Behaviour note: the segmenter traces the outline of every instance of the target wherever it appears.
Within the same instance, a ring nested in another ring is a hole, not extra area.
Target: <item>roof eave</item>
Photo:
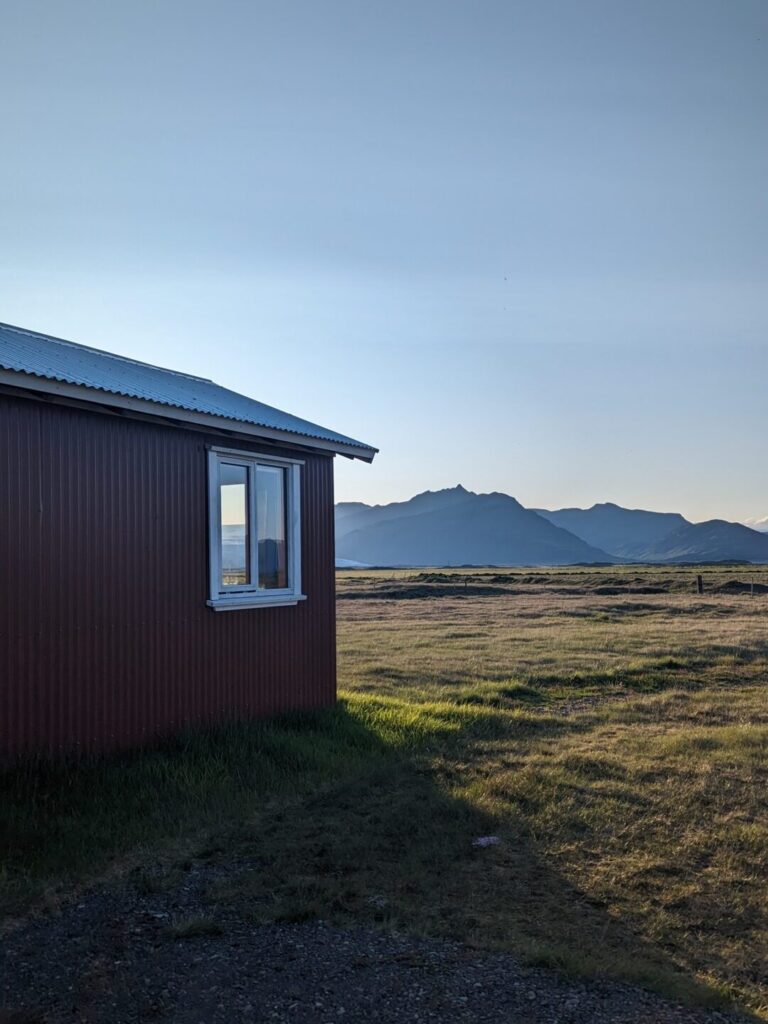
[[[0,369],[0,384],[61,398],[119,409],[129,413],[158,417],[178,423],[224,431],[251,439],[257,438],[305,447],[371,463],[379,450],[372,447],[315,437],[297,432],[262,426],[208,413],[199,412],[148,400],[122,395],[92,387],[61,381],[13,370]]]

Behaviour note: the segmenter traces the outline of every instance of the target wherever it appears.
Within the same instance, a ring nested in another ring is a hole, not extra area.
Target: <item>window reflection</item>
[[[257,526],[259,589],[283,589],[288,587],[288,562],[285,487],[286,470],[282,468],[258,465],[256,469],[256,522]]]
[[[250,583],[248,521],[248,472],[246,467],[227,463],[220,463],[221,534],[221,582],[223,586],[243,585]]]

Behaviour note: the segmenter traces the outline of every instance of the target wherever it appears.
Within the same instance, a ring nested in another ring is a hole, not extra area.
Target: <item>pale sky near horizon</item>
[[[465,0],[262,2],[2,0],[0,86],[3,149],[0,170],[0,320],[201,375],[381,448],[372,467],[337,459],[337,499],[385,502],[461,482],[474,491],[504,490],[530,506],[559,507],[605,501],[683,513],[690,519],[768,517],[768,3],[763,0]]]

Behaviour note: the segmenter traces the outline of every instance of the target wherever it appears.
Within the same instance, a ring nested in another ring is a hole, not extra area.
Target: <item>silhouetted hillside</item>
[[[697,524],[688,524],[673,531],[655,545],[640,553],[637,560],[676,562],[737,561],[768,562],[768,536],[741,524],[731,523],[721,520],[712,520]]]
[[[336,505],[336,549],[339,564],[431,566],[436,565],[558,565],[605,562],[704,562],[747,561],[768,563],[768,534],[744,525],[717,520],[692,525],[680,514],[623,508],[613,503],[599,503],[587,509],[527,510],[513,498],[502,493],[478,494],[459,487],[424,492],[407,501],[371,506],[356,501]]]
[[[459,504],[476,496],[459,484],[455,487],[436,491],[426,491],[415,496],[407,501],[371,506],[358,502],[338,503],[335,509],[336,536],[337,548],[342,537],[353,531],[373,526],[381,522],[439,510],[447,506]]]
[[[610,556],[521,506],[513,497],[498,493],[479,495],[460,488],[445,491],[427,492],[407,502],[370,508],[369,512],[343,510],[340,537],[337,533],[337,557],[373,565],[550,565],[615,561]],[[365,525],[349,531],[344,530],[350,514]]]
[[[556,525],[568,530],[589,544],[623,558],[633,559],[654,546],[675,529],[688,525],[688,521],[679,513],[664,513],[635,509],[627,509],[610,502],[596,504],[587,509],[569,508],[552,511],[536,509],[538,513]]]

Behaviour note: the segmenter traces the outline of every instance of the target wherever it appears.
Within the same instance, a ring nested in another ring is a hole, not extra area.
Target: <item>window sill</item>
[[[306,595],[285,595],[277,597],[254,597],[250,595],[236,598],[222,598],[207,601],[207,605],[217,612],[225,611],[242,610],[270,607],[293,606],[306,599]]]

